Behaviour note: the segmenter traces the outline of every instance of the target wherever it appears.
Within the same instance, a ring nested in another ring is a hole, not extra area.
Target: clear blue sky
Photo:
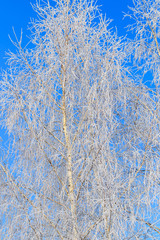
[[[27,31],[27,27],[29,20],[30,22],[30,18],[35,18],[36,16],[31,6],[30,2],[34,4],[35,0],[3,0],[5,1],[1,1],[0,14],[0,31],[1,35],[0,40],[0,68],[4,68],[4,64],[5,60],[3,59],[5,55],[5,52],[9,49],[13,50],[14,48],[12,44],[9,39],[8,35],[12,36],[13,38],[13,33],[12,28],[13,26],[16,32],[18,36],[19,35],[22,27],[24,35],[23,39],[26,40],[25,35],[30,33]],[[107,18],[110,18],[114,20],[112,24],[112,26],[117,26],[119,36],[125,34],[124,27],[129,19],[122,20],[123,16],[123,12],[128,12],[128,6],[132,6],[132,1],[130,0],[98,0],[98,4],[103,6],[101,6],[101,8],[103,13],[106,14]]]

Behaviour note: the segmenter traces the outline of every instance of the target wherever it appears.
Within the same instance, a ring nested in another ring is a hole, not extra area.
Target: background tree
[[[134,8],[130,8],[132,11],[132,15],[129,17],[133,18],[135,23],[131,26],[129,27],[136,33],[135,42],[135,56],[134,54],[135,60],[141,61],[141,68],[142,66],[144,71],[152,70],[154,73],[156,83],[158,80],[158,86],[159,84],[159,75],[157,76],[159,73],[160,45],[159,47],[160,41],[160,2],[156,0],[141,0],[139,1],[135,0],[133,1],[134,5]]]
[[[118,38],[108,27],[109,23],[99,15],[99,22],[95,21],[97,14],[97,8],[93,1],[81,0],[57,0],[54,7],[48,2],[32,6],[38,15],[38,20],[34,21],[31,26],[30,48],[22,47],[22,37],[13,42],[17,49],[16,53],[9,52],[8,70],[4,72],[1,82],[0,102],[1,106],[1,124],[9,130],[11,142],[7,156],[1,160],[1,185],[0,204],[2,216],[0,234],[3,239],[103,239],[156,239],[160,237],[159,218],[159,152],[160,148],[159,135],[159,125],[160,119],[158,74],[155,74],[155,88],[150,88],[141,82],[136,84],[138,76],[132,70],[129,53],[133,55],[135,51],[134,44],[128,44],[126,40]],[[154,65],[158,70],[158,49],[159,37],[155,38],[151,28],[148,24],[151,31],[147,39],[153,42],[148,47],[140,28],[136,27],[137,35],[136,43],[138,52],[142,49],[137,67],[141,67],[145,55],[144,46],[147,54],[148,66]],[[135,16],[142,5],[136,5],[134,12]],[[141,21],[142,14],[137,16],[136,21]],[[151,1],[145,1],[146,6]],[[139,40],[144,40],[140,46]]]

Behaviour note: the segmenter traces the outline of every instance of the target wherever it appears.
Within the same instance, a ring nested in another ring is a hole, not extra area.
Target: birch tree
[[[148,23],[149,16],[145,19],[147,26],[151,29],[147,36],[152,43],[148,47],[141,32],[146,28],[135,27],[137,34],[135,40],[138,47],[140,62],[136,61],[134,43],[129,45],[125,39],[120,39],[109,26],[110,21],[102,17],[94,1],[90,0],[57,0],[53,2],[37,2],[33,7],[39,17],[30,24],[31,33],[29,45],[24,47],[22,41],[22,35],[13,42],[16,48],[15,53],[8,52],[8,69],[2,73],[0,95],[1,117],[1,125],[6,128],[10,137],[10,143],[0,162],[0,205],[1,217],[0,234],[2,239],[55,239],[85,240],[94,239],[121,240],[138,239],[158,239],[160,235],[159,209],[160,161],[160,141],[159,134],[160,114],[159,99],[159,64],[159,17],[157,17],[157,25],[152,27],[152,22]],[[134,58],[137,63],[138,67],[145,67],[144,61],[145,51],[148,53],[146,67],[154,65],[155,88],[150,88],[141,81],[136,80],[143,75],[135,75],[129,59]],[[133,10],[133,16],[137,16],[135,21],[141,21],[140,16],[135,14],[141,9],[138,4]],[[159,15],[159,2],[146,0],[146,4],[157,3],[155,11]],[[139,45],[139,39],[144,39],[143,44]]]

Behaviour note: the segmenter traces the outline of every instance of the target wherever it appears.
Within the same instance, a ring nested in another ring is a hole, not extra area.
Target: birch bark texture
[[[158,1],[136,1],[132,16],[137,22],[141,20],[141,26],[136,25],[136,36],[133,42],[118,38],[116,33],[108,27],[110,22],[102,17],[95,2],[91,0],[57,0],[53,2],[37,2],[33,7],[39,17],[30,24],[31,35],[29,45],[24,47],[22,43],[22,36],[13,43],[17,49],[15,53],[9,52],[8,68],[2,75],[0,91],[1,125],[6,128],[10,137],[10,142],[5,153],[0,161],[0,208],[1,216],[0,235],[4,240],[33,239],[95,240],[102,239],[112,240],[147,239],[160,239],[160,214],[159,210],[160,202],[160,129],[159,52],[159,40],[160,26],[159,21],[160,5]],[[155,85],[151,87],[143,82],[143,72],[152,70]],[[144,19],[142,14],[146,14],[146,9],[157,14],[153,24],[149,19],[149,15]],[[148,27],[146,36],[142,18]]]

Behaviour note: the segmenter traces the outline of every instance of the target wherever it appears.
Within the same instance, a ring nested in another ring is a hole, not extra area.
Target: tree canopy
[[[8,53],[8,69],[2,72],[0,92],[0,122],[2,127],[6,128],[11,142],[6,148],[0,161],[0,208],[1,216],[0,234],[3,239],[65,239],[82,240],[96,239],[119,240],[140,239],[156,239],[160,238],[160,142],[160,11],[160,2],[156,0],[135,0],[128,16],[134,20],[133,25],[127,27],[134,33],[135,39],[119,38],[114,30],[110,28],[110,22],[101,15],[95,2],[91,0],[56,0],[36,3],[33,7],[39,17],[30,24],[31,35],[28,46],[23,47],[22,38],[15,37],[13,41],[17,51]]]

